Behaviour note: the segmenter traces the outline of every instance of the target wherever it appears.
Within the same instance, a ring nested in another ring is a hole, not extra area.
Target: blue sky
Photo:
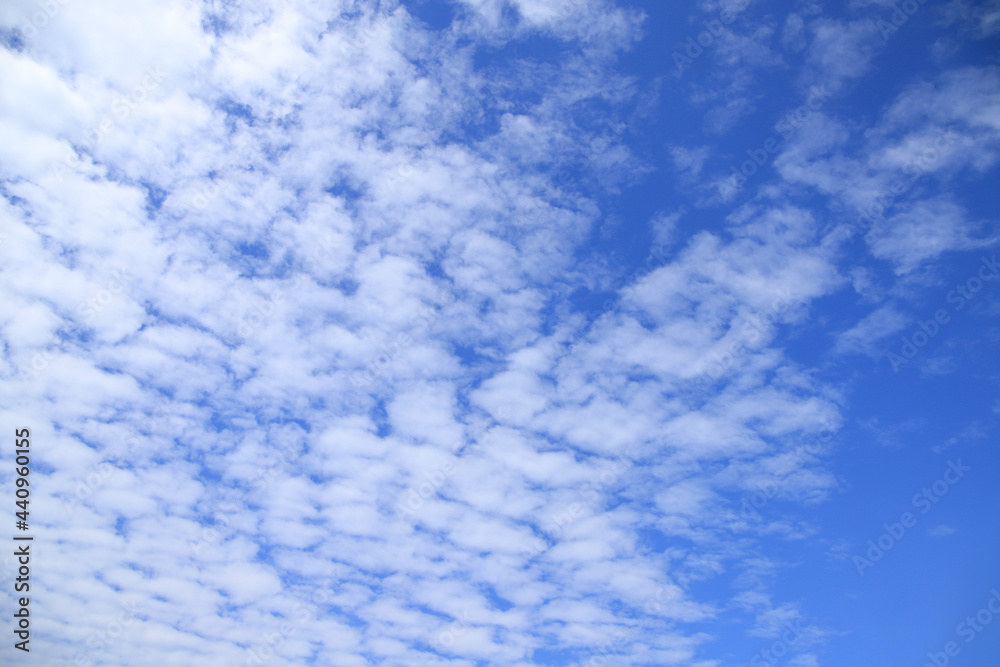
[[[685,3],[596,0],[371,0],[137,3],[13,0],[0,7],[0,331],[3,428],[32,428],[33,655],[3,645],[3,665],[244,665],[833,667],[863,665],[990,667],[1000,652],[1000,553],[997,436],[1000,419],[1000,241],[996,189],[1000,151],[1000,7],[994,2],[707,0]],[[4,624],[12,625],[14,560],[0,558]],[[5,456],[0,488],[13,499],[13,460]]]

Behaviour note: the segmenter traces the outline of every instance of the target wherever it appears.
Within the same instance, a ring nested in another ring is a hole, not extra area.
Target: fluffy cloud
[[[399,2],[133,4],[34,2],[4,4],[0,91],[0,189],[4,422],[33,428],[33,518],[39,537],[35,661],[109,665],[270,664],[531,665],[555,650],[576,665],[598,654],[621,664],[717,664],[704,656],[718,636],[701,625],[738,611],[750,618],[748,636],[766,639],[807,612],[767,591],[768,564],[748,561],[761,534],[803,535],[810,527],[739,516],[739,495],[778,477],[786,500],[817,503],[837,484],[821,463],[840,414],[839,396],[784,350],[778,331],[804,322],[813,304],[844,286],[838,228],[773,189],[692,234],[685,211],[647,220],[660,255],[618,283],[601,313],[582,314],[566,306],[578,290],[610,282],[580,259],[610,197],[651,172],[647,156],[626,139],[635,108],[648,103],[635,80],[616,71],[616,59],[640,40],[644,15],[603,0],[461,0],[446,28],[433,29]],[[850,151],[847,129],[832,115],[813,119],[817,131],[784,145],[774,164],[786,187],[813,187],[850,205],[867,204],[939,127],[961,136],[929,171],[984,169],[993,164],[995,72],[972,70],[950,74],[941,84],[967,101],[955,106],[916,84],[903,90],[866,138],[869,152]],[[905,274],[948,251],[971,247],[969,217],[958,204],[941,198],[902,204],[866,232],[870,253]],[[721,41],[715,57],[744,64],[720,97],[694,86],[690,100],[713,109],[712,132],[724,133],[753,108],[755,73],[784,63],[771,49],[772,25]],[[860,27],[788,20],[785,41],[810,40],[810,71],[846,82],[868,66]],[[856,352],[897,326],[888,306],[839,336],[838,349]],[[693,183],[709,173],[713,149],[673,147],[674,164]],[[733,591],[701,598],[693,584],[731,568],[748,572]],[[507,57],[500,52],[541,37],[556,45],[539,57]],[[965,141],[986,141],[978,158],[959,155]],[[812,644],[825,635],[805,620]]]

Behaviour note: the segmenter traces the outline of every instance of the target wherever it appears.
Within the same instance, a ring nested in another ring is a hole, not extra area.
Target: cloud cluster
[[[4,48],[0,49],[0,226],[2,422],[32,427],[39,484],[31,510],[38,537],[37,661],[97,665],[533,665],[555,650],[571,664],[684,664],[713,667],[711,621],[730,614],[745,617],[749,636],[780,644],[802,665],[817,664],[810,651],[827,636],[796,601],[778,599],[769,587],[778,563],[756,555],[755,540],[767,533],[798,539],[810,526],[741,511],[739,500],[773,479],[783,501],[817,503],[836,486],[821,462],[840,419],[841,397],[776,343],[780,328],[803,323],[813,303],[850,282],[840,265],[844,230],[776,191],[743,202],[714,227],[684,236],[676,213],[653,219],[655,241],[675,249],[616,291],[617,307],[592,318],[566,307],[571,294],[594,281],[579,256],[603,216],[601,198],[643,178],[652,168],[626,140],[627,120],[644,101],[637,84],[614,65],[641,37],[643,15],[605,0],[461,0],[447,27],[434,29],[399,2],[120,3],[16,1],[0,8]],[[849,212],[867,205],[943,132],[955,138],[924,171],[932,177],[990,168],[1000,154],[1000,89],[993,69],[964,69],[944,73],[936,87],[907,85],[867,132],[853,132],[825,108],[773,158],[783,188],[814,187]],[[943,253],[985,243],[972,216],[943,192],[919,201],[913,188],[898,195],[863,236],[872,255],[907,275]],[[713,107],[710,132],[724,133],[753,108],[752,76],[782,65],[775,26],[735,23],[711,57],[742,63],[720,96],[690,88],[695,104]],[[864,71],[870,54],[857,25],[800,17],[784,27],[784,45],[808,44],[810,86],[822,78],[835,90]],[[837,350],[856,353],[903,327],[897,309],[882,307],[838,337]],[[703,188],[713,178],[710,147],[677,145],[671,151],[683,180]],[[694,585],[730,568],[741,573],[732,588],[711,598],[695,596]],[[551,54],[510,59],[502,49],[541,37],[551,41]],[[58,4],[42,25],[32,17]]]

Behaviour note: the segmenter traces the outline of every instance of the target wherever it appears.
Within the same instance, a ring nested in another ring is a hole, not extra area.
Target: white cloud
[[[948,537],[954,534],[957,531],[952,526],[941,524],[928,529],[927,533],[930,537],[937,538],[941,538]]]
[[[613,193],[649,168],[624,145],[619,108],[635,100],[637,88],[607,65],[639,36],[640,15],[606,2],[517,2],[513,18],[500,2],[468,0],[451,27],[430,35],[397,4],[372,12],[348,2],[257,6],[68,4],[18,52],[1,50],[0,123],[17,142],[1,149],[4,313],[4,420],[33,426],[38,470],[50,483],[37,492],[38,530],[60,537],[40,550],[38,594],[49,607],[37,620],[40,661],[174,665],[247,662],[248,651],[273,650],[269,664],[416,664],[439,653],[465,663],[529,664],[534,649],[557,645],[583,655],[621,631],[628,636],[614,651],[623,664],[692,662],[711,638],[684,625],[717,617],[717,606],[694,598],[690,584],[746,556],[717,518],[739,481],[710,469],[725,461],[764,474],[785,469],[797,443],[839,412],[835,401],[773,343],[778,327],[801,321],[810,304],[844,284],[819,222],[800,208],[763,201],[742,209],[717,230],[683,238],[673,215],[651,222],[655,242],[677,247],[665,263],[621,288],[621,308],[594,321],[551,315],[580,278],[574,254],[602,215],[595,195],[577,193],[558,178],[565,168]],[[541,31],[570,45],[560,65],[478,71],[469,44],[498,44]],[[723,45],[720,58],[752,57],[754,67],[776,66],[765,29]],[[812,499],[832,486],[818,459],[802,459],[786,496]],[[133,623],[99,654],[92,640],[131,598],[140,601]],[[872,246],[896,262],[930,255],[915,242],[886,231]],[[683,558],[639,546],[643,531],[699,540]],[[748,80],[738,79],[724,99],[739,117],[753,106]],[[752,608],[762,637],[788,607],[770,603]],[[33,4],[5,5],[0,22],[14,28]],[[646,627],[629,622],[652,598],[660,606]],[[706,158],[696,150],[678,158],[695,177]],[[601,127],[583,107],[595,101],[612,108]],[[410,516],[396,510],[413,492],[419,500]],[[733,119],[719,111],[719,131]]]
[[[879,356],[882,351],[878,349],[878,345],[887,337],[901,330],[909,324],[910,320],[892,305],[880,307],[867,315],[854,326],[838,335],[835,344],[835,350],[844,353],[861,353]]]
[[[943,253],[980,247],[989,243],[990,239],[980,240],[975,238],[976,226],[970,222],[962,208],[949,201],[933,200],[918,203],[904,209],[897,214],[877,222],[865,237],[874,256],[892,262],[897,274],[905,274],[915,270],[926,261],[936,259]]]
[[[817,18],[809,24],[809,29],[813,36],[807,51],[808,59],[815,70],[815,75],[819,81],[835,91],[852,79],[856,79],[867,70],[878,47],[883,43],[874,22],[866,19],[845,22],[826,18]]]

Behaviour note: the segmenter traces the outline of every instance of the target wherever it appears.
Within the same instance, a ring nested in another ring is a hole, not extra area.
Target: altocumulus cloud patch
[[[1000,647],[991,612],[997,586],[995,516],[996,350],[997,161],[1000,154],[1000,74],[989,56],[998,41],[994,7],[988,2],[825,4],[595,0],[361,0],[152,3],[13,0],[0,8],[0,315],[3,446],[0,450],[2,665],[557,665],[691,665],[984,664]]]

